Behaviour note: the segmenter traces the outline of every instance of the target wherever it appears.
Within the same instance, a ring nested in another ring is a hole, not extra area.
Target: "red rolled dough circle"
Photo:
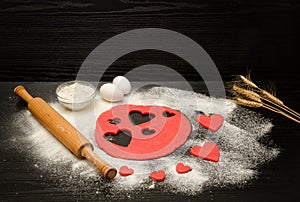
[[[111,156],[124,159],[137,160],[145,160],[159,158],[167,155],[173,152],[177,148],[183,145],[191,132],[192,128],[190,122],[187,117],[178,111],[168,107],[162,106],[151,106],[129,105],[125,104],[116,106],[107,111],[103,112],[98,118],[96,122],[95,138],[99,147]],[[113,143],[104,138],[108,135],[113,136],[117,136],[120,131],[126,131],[131,134],[131,138],[129,144],[125,146],[121,146]],[[137,112],[146,115],[150,114],[155,116],[151,120],[137,125],[133,124],[129,117],[130,112]],[[142,134],[144,129],[151,131],[155,131],[150,134]]]

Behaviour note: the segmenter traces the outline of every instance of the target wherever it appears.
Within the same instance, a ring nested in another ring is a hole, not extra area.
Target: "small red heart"
[[[196,157],[199,157],[199,155],[201,148],[200,146],[193,146],[190,151],[191,154]]]
[[[216,132],[222,125],[224,121],[224,117],[223,116],[219,114],[215,114],[208,116],[202,114],[197,117],[197,119],[198,123],[205,128],[210,130],[214,132]]]
[[[127,166],[122,166],[121,168],[120,166],[119,173],[121,176],[128,176],[133,174],[134,172],[135,171]]]
[[[152,172],[150,175],[150,177],[154,180],[159,182],[164,180],[166,175],[165,176],[165,172],[162,170],[160,170],[156,172]]]
[[[202,146],[204,147],[197,146],[193,146],[190,151],[190,153],[194,156],[201,158],[204,158],[202,159],[210,161],[214,162],[218,162],[219,160],[220,154],[218,146],[215,143],[211,142],[207,142]]]
[[[176,169],[177,173],[182,174],[189,172],[191,170],[190,166],[187,166],[182,163],[178,163],[176,166]]]

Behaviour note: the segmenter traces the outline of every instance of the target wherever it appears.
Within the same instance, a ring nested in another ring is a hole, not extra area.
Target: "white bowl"
[[[66,108],[70,110],[77,111],[81,110],[87,107],[94,100],[97,91],[95,86],[91,83],[85,81],[76,80],[72,81],[68,81],[61,84],[57,87],[56,91],[56,95],[60,104],[61,104]]]

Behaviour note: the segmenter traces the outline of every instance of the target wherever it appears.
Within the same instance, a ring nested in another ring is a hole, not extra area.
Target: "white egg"
[[[123,91],[125,95],[129,93],[130,93],[131,89],[131,85],[129,81],[126,77],[122,76],[118,76],[114,78],[112,83],[114,84]]]
[[[104,99],[111,102],[117,102],[122,100],[124,96],[123,91],[120,89],[115,85],[111,83],[105,83],[107,84],[103,84],[100,89],[100,93],[103,98]]]

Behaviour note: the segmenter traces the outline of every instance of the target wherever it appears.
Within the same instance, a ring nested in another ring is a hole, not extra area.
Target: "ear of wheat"
[[[255,84],[249,79],[241,75],[239,76],[242,81],[249,86],[253,88],[257,88],[258,90],[258,86]]]
[[[243,106],[257,108],[265,108],[274,112],[281,114],[290,119],[298,123],[300,123],[300,114],[288,107],[279,99],[277,97],[266,90],[259,87],[248,78],[244,76],[240,75],[239,75],[237,80],[233,82],[229,91],[232,95],[232,99],[238,104]]]

